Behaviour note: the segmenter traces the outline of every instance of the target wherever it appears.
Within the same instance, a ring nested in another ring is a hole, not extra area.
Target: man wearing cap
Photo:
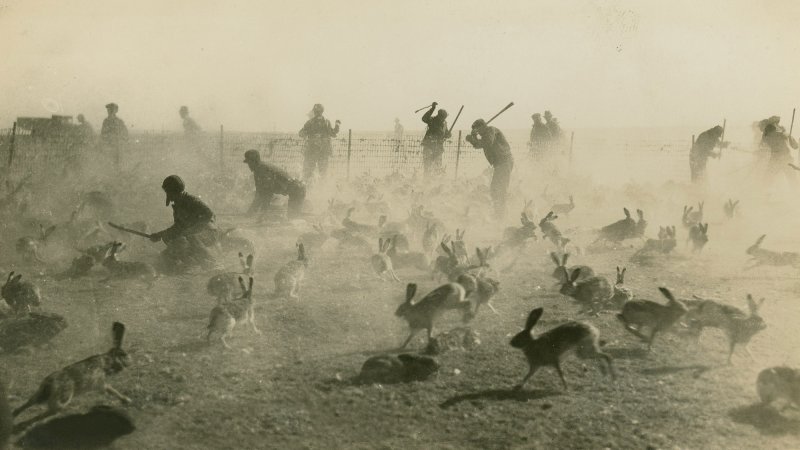
[[[545,124],[549,131],[550,137],[553,142],[556,142],[561,139],[562,135],[562,131],[559,123],[557,118],[552,115],[551,111],[547,110],[544,113]]]
[[[151,241],[156,242],[163,241],[167,246],[164,255],[172,260],[181,260],[186,263],[188,258],[201,263],[213,262],[213,257],[207,248],[216,245],[216,231],[213,212],[201,199],[186,192],[184,183],[178,175],[170,175],[162,182],[162,188],[166,195],[166,206],[172,205],[174,224],[168,228],[151,235]]]
[[[793,159],[791,155],[791,149],[798,149],[798,143],[795,139],[785,134],[782,127],[773,123],[769,123],[765,128],[762,143],[765,147],[769,149],[770,153],[767,175],[773,178],[779,175],[783,174],[790,183],[796,183],[796,177],[794,172],[789,169],[789,165],[793,163]]]
[[[532,153],[535,158],[541,158],[544,154],[546,148],[552,137],[548,126],[542,122],[541,114],[536,113],[531,116],[533,123],[530,134],[529,146]]]
[[[251,149],[245,152],[244,161],[253,173],[256,191],[254,199],[247,214],[266,212],[270,205],[272,198],[275,194],[288,196],[288,209],[287,213],[289,218],[295,218],[301,213],[306,193],[305,184],[300,180],[293,178],[284,170],[279,167],[261,160],[259,152]]]
[[[429,110],[422,116],[422,120],[427,126],[426,132],[422,140],[423,154],[423,165],[425,177],[442,172],[442,156],[444,152],[444,141],[450,138],[450,132],[448,128],[446,120],[448,113],[442,109],[439,110],[436,116],[432,115],[437,106],[437,102],[433,102]]]
[[[315,169],[319,169],[320,177],[324,178],[327,172],[330,156],[332,152],[331,141],[339,132],[340,120],[335,120],[335,127],[331,127],[330,121],[323,117],[324,107],[320,104],[314,104],[310,118],[299,132],[299,136],[306,139],[306,147],[304,157],[303,178],[307,181],[312,177]]]
[[[107,110],[108,116],[104,120],[101,129],[101,141],[108,150],[114,154],[116,168],[119,170],[120,166],[121,148],[128,139],[128,131],[124,122],[116,115],[119,109],[117,104],[110,103],[105,106]]]
[[[699,134],[690,151],[690,164],[691,182],[696,183],[704,181],[707,162],[709,157],[718,158],[721,153],[713,151],[715,147],[724,148],[724,143],[720,142],[723,132],[722,126],[716,126]]]
[[[198,135],[201,131],[199,126],[189,115],[189,111],[187,106],[181,106],[179,110],[179,114],[181,118],[184,131],[184,135],[188,137],[192,137]]]
[[[465,139],[475,148],[483,149],[485,157],[494,170],[490,186],[490,190],[498,220],[504,218],[507,191],[514,162],[510,147],[503,133],[497,128],[487,125],[483,119],[478,119],[472,125],[472,132]]]

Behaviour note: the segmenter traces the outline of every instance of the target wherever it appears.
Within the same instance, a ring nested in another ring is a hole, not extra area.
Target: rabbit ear
[[[445,241],[442,241],[440,244],[441,249],[442,249],[449,257],[452,253],[450,249],[447,245]]]
[[[626,271],[626,267],[623,267],[621,272],[621,276],[624,277]]]
[[[627,208],[623,208],[624,213],[626,217],[626,218],[630,218],[631,215],[628,209]]]
[[[733,202],[732,206],[735,207],[739,204],[739,200],[738,200],[734,202]]]
[[[618,265],[616,268],[617,275],[618,277],[621,273],[620,267]]]
[[[574,269],[570,278],[570,282],[573,283],[577,280],[580,275],[581,270],[580,268],[576,268],[575,271]],[[565,270],[566,272],[566,267]]]
[[[382,252],[383,250],[384,242],[383,238],[379,238],[379,252]]]
[[[304,260],[306,259],[305,248],[304,250],[304,245],[302,242],[298,244],[298,259],[300,260]]]
[[[709,225],[707,222],[705,225],[700,224],[703,231],[703,234],[707,234],[708,229]]]
[[[239,251],[238,256],[240,264],[245,271],[247,268],[247,266],[243,253]]]
[[[114,322],[112,325],[112,339],[114,349],[121,349],[124,335],[125,331],[125,325],[119,322]]]
[[[525,327],[525,332],[530,332],[535,325],[543,314],[543,308],[540,307],[532,310],[527,319]]]
[[[17,283],[21,279],[23,275],[21,274],[17,274],[16,277],[15,275],[11,281],[13,283]]]
[[[668,299],[670,303],[672,303],[676,302],[676,300],[672,293],[671,294],[670,290],[665,287],[658,287],[659,291]]]
[[[482,251],[479,247],[476,247],[475,251],[479,261],[482,262],[484,261],[484,257]]]
[[[758,238],[754,246],[759,246],[765,238],[766,236],[766,234]]]
[[[641,209],[637,209],[637,213],[638,217],[642,220],[644,219],[644,214],[642,210]]]
[[[406,291],[406,302],[410,302],[413,297],[415,296],[417,289],[417,285],[413,283],[409,283],[407,286]]]
[[[247,293],[246,294],[247,297],[250,298],[252,294],[254,281],[254,279],[251,275],[251,277],[249,277]]]
[[[239,284],[242,291],[243,295],[246,295],[247,294],[247,290],[243,277],[239,276],[238,279]]]
[[[246,267],[249,272],[252,273],[253,269],[254,258],[253,254],[249,254],[247,257],[246,261],[247,265]]]
[[[560,266],[562,265],[558,257],[555,252],[550,252],[551,258],[556,265],[556,266]]]

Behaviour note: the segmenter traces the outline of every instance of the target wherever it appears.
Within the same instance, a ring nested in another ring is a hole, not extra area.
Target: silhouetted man
[[[101,140],[104,146],[109,152],[113,153],[115,160],[116,169],[120,170],[120,161],[122,148],[128,139],[128,130],[123,120],[116,116],[119,109],[118,105],[114,103],[109,103],[106,106],[108,116],[104,119],[101,130]]]
[[[531,116],[533,123],[531,128],[529,145],[534,157],[539,158],[543,156],[551,139],[551,134],[549,129],[545,123],[542,120],[541,114],[536,113]]]
[[[335,127],[331,127],[329,120],[323,117],[324,107],[320,104],[314,104],[310,118],[299,132],[299,136],[306,139],[306,145],[304,157],[303,177],[306,181],[310,180],[313,175],[315,169],[319,169],[321,179],[325,177],[328,169],[330,156],[332,152],[331,139],[335,137],[339,133],[340,120],[335,120]]]
[[[503,133],[497,128],[487,125],[483,119],[478,119],[472,125],[472,133],[465,138],[475,148],[483,149],[485,157],[494,170],[490,187],[491,196],[494,203],[495,211],[499,219],[505,218],[505,211],[506,197],[514,162],[510,147]]]
[[[720,126],[716,126],[699,134],[690,151],[690,163],[691,181],[694,183],[704,181],[707,162],[709,157],[719,158],[720,152],[714,152],[715,147],[723,148],[723,144],[721,140],[724,129]]]
[[[249,215],[267,211],[275,194],[288,196],[288,203],[287,214],[290,219],[296,217],[301,213],[306,194],[305,184],[300,180],[292,177],[284,170],[277,166],[262,161],[259,152],[255,150],[247,150],[244,155],[244,160],[253,174],[256,192],[254,199],[248,211]]]
[[[423,154],[423,166],[426,177],[432,174],[439,174],[442,170],[442,156],[444,152],[444,142],[451,137],[446,120],[448,115],[445,110],[440,109],[436,116],[432,115],[437,106],[437,102],[433,102],[429,110],[422,116],[422,120],[427,126],[426,132],[422,140]]]
[[[770,150],[770,157],[768,167],[768,176],[774,180],[778,176],[782,174],[791,184],[797,180],[794,171],[790,170],[789,165],[793,163],[793,159],[791,155],[791,149],[798,149],[798,144],[796,140],[786,135],[778,125],[771,123],[766,125],[762,141],[763,145]]]

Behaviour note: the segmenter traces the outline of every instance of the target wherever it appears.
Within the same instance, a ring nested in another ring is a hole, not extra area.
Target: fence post
[[[17,124],[16,120],[13,124],[12,130],[9,147],[9,152],[7,165],[10,170],[13,161],[15,149],[15,139]]]
[[[352,133],[352,129],[348,129],[348,133],[347,154],[347,178],[349,181],[350,177],[351,157],[351,151]]]
[[[218,148],[219,146],[219,160],[220,172],[224,173],[224,127],[221,123],[220,127],[219,142]]]
[[[574,135],[574,131],[571,132],[568,160],[571,167],[573,160],[573,155]]]
[[[455,166],[455,180],[457,180],[459,163],[461,150],[461,144],[462,132],[463,131],[459,130],[458,135],[457,148],[457,152]]]

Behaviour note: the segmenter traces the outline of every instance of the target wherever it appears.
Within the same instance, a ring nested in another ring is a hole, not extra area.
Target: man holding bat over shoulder
[[[495,127],[489,126],[487,121],[478,118],[472,125],[472,132],[465,138],[475,149],[483,149],[485,157],[494,170],[490,186],[490,190],[498,220],[504,218],[506,211],[505,207],[506,197],[514,162],[510,147],[503,133]],[[512,103],[503,110],[503,111],[514,104]]]

